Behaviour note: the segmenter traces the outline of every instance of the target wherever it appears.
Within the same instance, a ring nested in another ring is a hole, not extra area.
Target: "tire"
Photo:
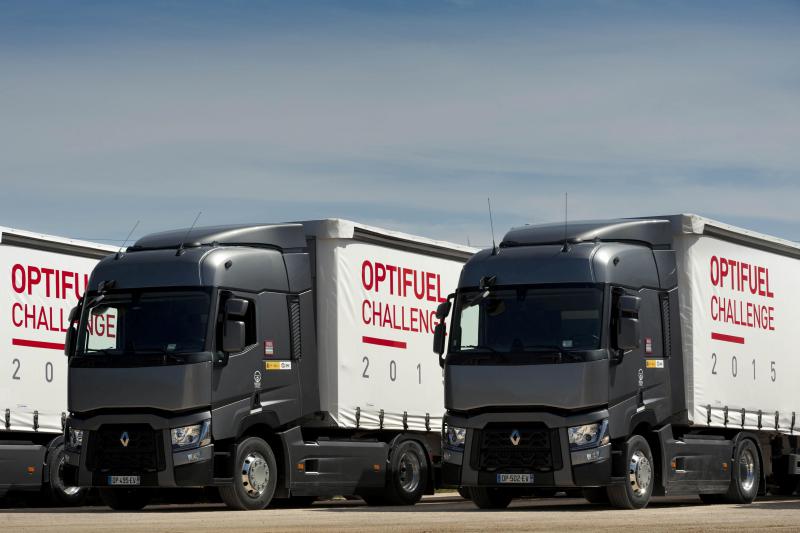
[[[623,452],[626,467],[625,476],[628,482],[618,485],[612,485],[607,488],[608,499],[612,506],[624,509],[643,509],[649,502],[655,482],[655,465],[650,447],[645,438],[639,435],[635,435],[626,441]]]
[[[582,490],[582,496],[589,502],[593,504],[601,504],[605,505],[609,504],[609,499],[607,491],[605,487],[597,487],[593,488],[587,488]]]
[[[50,452],[48,459],[49,467],[49,475],[48,484],[46,488],[50,501],[57,505],[64,506],[80,506],[85,500],[89,490],[88,488],[74,487],[66,487],[63,481],[63,469],[66,459],[66,457],[63,445],[59,445]]]
[[[256,510],[266,508],[272,500],[276,489],[278,472],[275,456],[268,443],[258,437],[250,437],[245,439],[238,444],[234,465],[233,480],[231,485],[219,487],[219,493],[222,499],[230,508],[238,510]]]
[[[757,495],[760,479],[761,469],[758,448],[752,440],[744,438],[737,443],[734,450],[731,472],[731,481],[725,498],[729,503],[744,504],[751,504]]]
[[[152,489],[126,488],[103,488],[99,490],[100,497],[104,504],[112,509],[120,511],[133,511],[143,509],[150,501],[152,497]]]
[[[505,489],[492,487],[470,487],[469,491],[473,502],[476,506],[482,509],[506,509],[513,499],[513,494],[509,489]]]
[[[426,454],[420,443],[410,440],[400,442],[392,452],[387,479],[385,494],[385,502],[391,505],[413,505],[420,501],[427,487],[428,479],[428,463]]]
[[[472,499],[471,498],[470,492],[468,487],[464,487],[462,486],[457,489],[458,494],[464,499],[468,500]]]

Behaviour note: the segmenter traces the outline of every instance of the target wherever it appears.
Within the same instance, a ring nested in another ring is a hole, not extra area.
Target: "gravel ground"
[[[448,495],[427,498],[414,507],[367,507],[359,501],[318,502],[306,509],[270,510],[254,512],[233,512],[218,504],[150,506],[138,513],[117,513],[98,507],[71,509],[0,509],[0,531],[86,532],[115,531],[154,533],[160,531],[195,533],[228,529],[237,533],[255,531],[347,531],[352,532],[381,530],[400,531],[500,531],[511,530],[544,531],[619,531],[623,528],[639,531],[719,531],[769,529],[781,531],[800,531],[800,499],[761,499],[750,505],[702,505],[697,498],[656,498],[647,509],[640,511],[621,511],[586,503],[583,499],[566,498],[518,500],[506,511],[479,511],[470,502]]]

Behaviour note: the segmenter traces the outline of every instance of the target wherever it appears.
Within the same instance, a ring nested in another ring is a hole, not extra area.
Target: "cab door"
[[[669,390],[668,359],[665,355],[663,343],[661,307],[658,291],[647,289],[636,291],[630,289],[614,288],[613,299],[623,295],[639,296],[640,300],[638,318],[640,331],[639,346],[624,353],[621,358],[611,362],[609,392],[609,405],[618,406],[627,413],[626,418],[631,419],[636,415],[650,418],[649,422],[661,420],[664,415],[662,411],[668,410]],[[650,414],[642,416],[641,412],[643,407]]]

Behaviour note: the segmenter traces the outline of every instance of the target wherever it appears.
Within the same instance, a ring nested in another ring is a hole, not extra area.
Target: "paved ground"
[[[42,531],[63,533],[76,532],[123,531],[153,533],[161,531],[194,533],[227,530],[237,533],[255,531],[370,531],[381,530],[404,531],[493,531],[520,530],[578,532],[614,531],[620,533],[625,530],[646,531],[719,531],[769,529],[780,531],[800,531],[800,499],[764,499],[747,506],[728,505],[704,506],[696,499],[657,499],[644,511],[620,511],[589,504],[582,499],[562,498],[515,501],[507,511],[479,511],[470,503],[455,497],[432,497],[411,508],[368,507],[358,502],[317,502],[309,509],[271,510],[252,512],[233,512],[218,504],[152,506],[139,513],[115,513],[99,507],[72,509],[0,509],[0,531]]]

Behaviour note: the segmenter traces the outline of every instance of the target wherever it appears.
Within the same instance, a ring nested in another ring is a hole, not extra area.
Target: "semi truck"
[[[368,503],[413,504],[439,483],[441,421],[444,410],[441,370],[429,354],[437,307],[454,288],[462,265],[476,251],[468,247],[385,230],[340,219],[279,224],[255,224],[182,229],[144,236],[122,253],[105,258],[93,269],[85,296],[72,314],[65,350],[70,359],[65,477],[75,486],[97,487],[104,502],[114,509],[144,508],[156,487],[217,487],[224,502],[234,509],[262,509],[268,506],[307,505],[319,496],[358,495]],[[98,323],[114,323],[114,338],[98,336]]]
[[[769,485],[773,491],[789,495],[797,489],[800,472],[798,449],[800,367],[794,349],[800,287],[800,245],[691,214],[522,226],[509,230],[498,247],[481,251],[464,265],[456,291],[436,309],[440,321],[434,336],[434,349],[444,370],[446,410],[443,433],[443,478],[446,485],[462,486],[479,508],[504,508],[513,499],[536,491],[581,490],[587,499],[629,509],[645,508],[653,495],[698,495],[705,502],[749,503]],[[445,320],[452,310],[449,336]]]
[[[0,231],[0,300],[2,307],[0,314],[0,497],[10,490],[39,491],[52,503],[76,505],[82,503],[87,490],[65,484],[62,477],[64,459],[63,444],[63,426],[67,408],[67,364],[62,355],[69,311],[75,305],[85,289],[90,271],[97,261],[116,249],[103,245],[2,227]]]

